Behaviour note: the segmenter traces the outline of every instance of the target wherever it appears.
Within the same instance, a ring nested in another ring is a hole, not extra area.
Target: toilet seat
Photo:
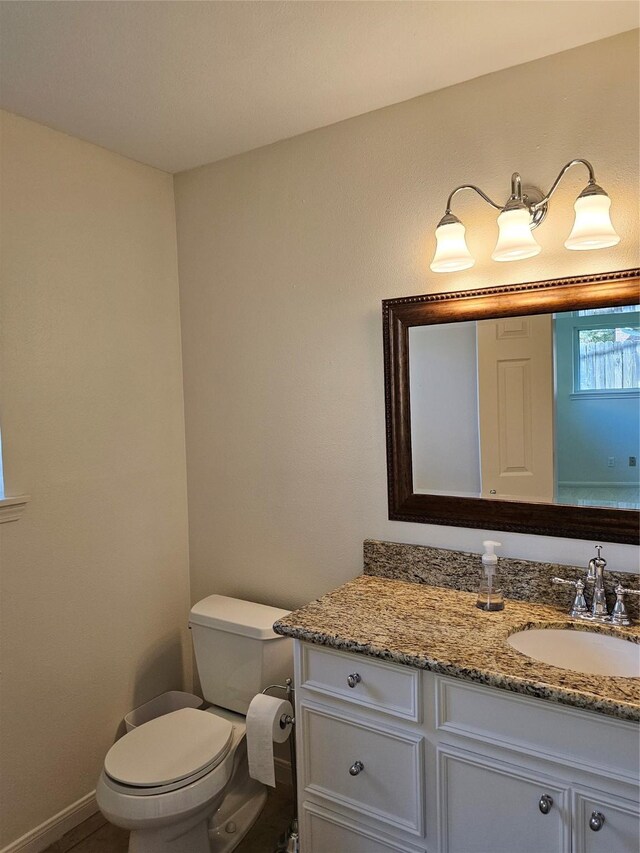
[[[162,716],[143,725],[127,734],[113,745],[105,758],[104,771],[114,788],[128,794],[144,796],[175,790],[190,784],[213,770],[223,760],[230,750],[233,738],[233,727],[231,723],[219,716],[191,708],[185,708]]]

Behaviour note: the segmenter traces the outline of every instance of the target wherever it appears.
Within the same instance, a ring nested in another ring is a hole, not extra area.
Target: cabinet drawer
[[[528,770],[461,750],[439,748],[438,753],[438,781],[440,812],[440,849],[442,853],[519,853],[567,853],[571,850],[570,831],[570,810],[568,789],[541,775]]]
[[[419,721],[419,672],[409,668],[378,661],[362,655],[348,654],[324,649],[302,643],[302,687],[322,694],[331,696],[367,708],[380,711],[413,721]]]
[[[627,800],[597,791],[583,789],[574,791],[574,853],[637,853],[640,846],[640,816],[637,802]],[[594,830],[590,828],[590,819],[594,813],[605,818],[600,829]]]
[[[322,797],[329,801],[413,835],[423,837],[423,737],[391,728],[374,726],[365,721],[354,719],[347,720],[328,709],[301,703],[302,762],[302,783],[306,793]]]
[[[302,816],[302,842],[305,853],[422,853],[418,849],[391,839],[383,839],[379,833],[353,823],[342,817],[309,804],[304,804]]]
[[[436,676],[436,725],[438,730],[513,749],[525,754],[572,764],[588,772],[601,771],[637,783],[640,758],[640,738],[637,724],[552,703],[520,696],[505,690],[474,685],[460,680]]]

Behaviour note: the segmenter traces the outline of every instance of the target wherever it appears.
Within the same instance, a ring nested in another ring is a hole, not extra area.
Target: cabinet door
[[[637,853],[640,848],[640,816],[637,802],[586,789],[574,791],[574,853]]]
[[[301,837],[303,853],[424,853],[420,850],[398,840],[385,837],[375,830],[355,823],[342,816],[335,814],[307,802],[303,807],[302,816]]]
[[[389,825],[390,831],[397,830],[419,837],[423,836],[423,739],[420,735],[387,726],[383,727],[358,718],[344,719],[343,712],[335,713],[317,705],[299,703],[300,730],[302,734],[300,771],[305,797],[321,797],[330,803],[349,809],[362,819],[366,816]]]
[[[570,819],[568,789],[535,772],[461,750],[447,748],[438,750],[438,774],[440,825],[440,853],[520,853],[567,853],[570,849]]]

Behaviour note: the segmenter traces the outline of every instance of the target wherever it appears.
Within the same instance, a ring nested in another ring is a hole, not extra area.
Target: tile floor
[[[273,853],[280,837],[290,822],[292,810],[292,788],[281,784],[276,790],[270,789],[266,805],[257,822],[233,853]],[[59,841],[47,848],[46,853],[120,853],[127,853],[128,845],[128,833],[110,824],[98,813],[90,818],[68,833]]]

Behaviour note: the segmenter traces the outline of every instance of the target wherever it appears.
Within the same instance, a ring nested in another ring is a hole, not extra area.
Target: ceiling
[[[270,2],[192,2],[188,0],[102,2],[98,0],[23,2],[0,3],[0,103],[1,107],[172,173],[192,168],[485,74],[638,27],[639,7],[636,2],[564,0],[475,0],[402,2]]]

